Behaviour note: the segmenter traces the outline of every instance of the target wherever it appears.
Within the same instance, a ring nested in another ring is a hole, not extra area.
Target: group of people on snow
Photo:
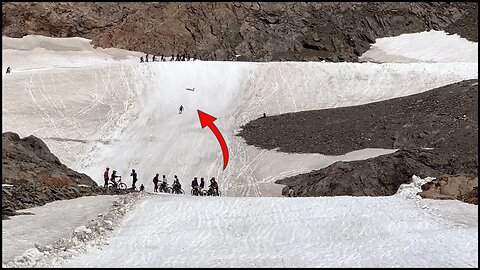
[[[178,55],[172,54],[172,55],[168,61],[191,61],[189,60],[195,61],[197,58],[195,54],[192,59],[189,54],[184,53],[186,54],[176,54]],[[145,62],[149,62],[149,56],[147,53],[144,58],[143,56],[140,57],[140,61],[141,63]],[[162,54],[159,61],[163,62],[167,61],[167,58]],[[152,62],[157,62],[157,58],[158,59],[154,54],[152,57]]]
[[[154,186],[153,189],[154,192],[167,192],[168,185],[168,181],[165,174],[162,177],[162,181],[160,181],[159,176],[157,172],[152,181]],[[118,183],[116,180],[117,178],[121,179],[121,175],[117,175],[117,171],[114,169],[110,175],[110,169],[111,168],[107,167],[104,173],[104,187],[108,188],[109,184],[109,180],[111,182],[113,187],[117,187]],[[199,184],[196,176],[192,182],[192,189],[200,192],[205,186],[205,182],[203,176],[201,179]],[[177,176],[178,175],[174,175],[174,180],[172,186],[173,193],[181,194],[182,186]],[[211,177],[210,184],[209,188],[215,193],[213,195],[219,196],[218,188],[218,184],[215,179],[215,177]],[[138,180],[138,176],[136,171],[133,168],[130,175],[132,178],[132,189],[136,191],[136,183]],[[138,191],[143,191],[146,189],[142,183]]]
[[[201,177],[200,182],[199,184],[197,178],[199,177],[194,177],[194,178],[191,184],[192,190],[192,195],[198,196],[203,194],[202,191],[203,190],[205,186],[205,182],[203,177]],[[209,191],[207,191],[207,194],[210,195],[219,196],[218,188],[218,184],[213,176],[210,180]],[[208,194],[208,193],[212,193],[213,194]]]
[[[165,174],[161,177],[163,178],[161,182],[159,181],[159,174],[160,173],[156,173],[155,177],[153,178],[154,188],[154,192],[167,192],[168,183],[168,181]],[[172,186],[173,192],[177,194],[180,194],[181,188],[181,183],[180,183],[178,178],[177,175],[174,175],[174,180]],[[159,183],[159,182],[160,182],[160,186]]]

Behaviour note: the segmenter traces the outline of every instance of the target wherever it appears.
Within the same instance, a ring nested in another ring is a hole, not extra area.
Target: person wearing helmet
[[[117,176],[116,173],[117,173],[116,170],[113,170],[111,176],[110,180],[113,184],[114,188],[116,188],[117,184],[118,183],[114,180],[117,178],[119,178],[122,176]]]
[[[172,187],[175,193],[180,193],[181,187],[181,185],[177,176],[178,175],[174,175],[174,181]]]
[[[200,192],[199,189],[199,185],[197,179],[197,177],[194,177],[194,181],[193,179],[191,186],[193,190],[194,193],[192,193],[196,196],[198,196],[199,192]]]
[[[104,186],[105,188],[108,187],[109,175],[109,168],[107,167],[104,173]]]
[[[158,192],[158,184],[159,180],[158,177],[159,179],[159,174],[157,173],[153,179],[154,187],[154,192]]]
[[[215,179],[215,177],[212,177],[210,181],[211,183],[209,187],[212,189],[216,197],[217,196],[219,195],[218,190],[218,184]]]
[[[132,172],[130,176],[132,176],[132,189],[135,190],[136,188],[135,183],[138,181],[137,174],[133,168],[132,171]]]

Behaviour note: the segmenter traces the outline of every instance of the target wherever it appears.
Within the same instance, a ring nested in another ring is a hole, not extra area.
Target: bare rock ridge
[[[16,133],[10,132],[6,132],[2,134],[2,184],[28,184],[30,185],[39,182],[46,184],[69,185],[76,185],[81,184],[91,186],[97,186],[96,182],[85,174],[76,172],[60,162],[56,156],[52,154],[46,144],[40,139],[32,135],[21,139]]]
[[[348,162],[337,162],[325,168],[307,173],[279,180],[275,183],[293,186],[300,196],[338,196],[342,195],[363,196],[383,196],[395,194],[401,184],[409,182],[413,174],[422,177],[436,177],[446,174],[457,174],[478,175],[478,80],[467,80],[414,95],[358,106],[300,112],[260,118],[246,124],[238,135],[246,139],[247,143],[263,148],[271,149],[279,147],[279,151],[299,153],[316,153],[336,155],[365,148],[399,148],[397,152],[365,160]]]
[[[150,54],[165,55],[187,53],[203,60],[230,60],[239,54],[238,61],[316,61],[320,60],[333,61],[357,61],[359,56],[378,38],[429,30],[443,30],[451,34],[455,33],[472,41],[478,41],[478,3],[437,2],[433,3],[345,3],[341,2],[313,3],[231,2],[225,3],[53,3],[2,3],[2,35],[12,37],[20,37],[33,34],[55,37],[74,37],[78,36],[92,39],[94,45],[102,47],[112,47],[145,52]]]
[[[314,110],[297,112],[259,118],[244,125],[238,135],[245,139],[246,143],[266,149],[277,149],[282,152],[295,153],[319,153],[327,155],[341,155],[349,152],[366,148],[377,148],[394,149],[410,147],[442,149],[446,147],[451,151],[473,154],[477,152],[478,124],[478,80],[467,80],[417,94],[356,106],[334,108],[325,110]]]
[[[19,210],[42,205],[57,200],[71,199],[83,196],[87,196],[123,192],[118,190],[107,190],[100,187],[90,177],[85,174],[77,172],[62,164],[56,156],[52,154],[44,142],[40,139],[32,135],[21,139],[16,133],[10,132],[6,132],[2,134],[2,217],[4,220],[7,216],[17,214],[15,210]]]

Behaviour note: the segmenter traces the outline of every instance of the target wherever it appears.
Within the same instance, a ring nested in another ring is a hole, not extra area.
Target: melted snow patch
[[[395,195],[396,196],[400,196],[404,197],[408,199],[421,199],[421,196],[417,195],[418,193],[422,191],[421,186],[426,183],[430,182],[436,178],[431,177],[421,178],[415,175],[412,176],[412,180],[410,183],[406,184],[402,184],[397,191]]]
[[[370,49],[359,57],[359,61],[367,61],[384,63],[389,62],[405,63],[418,62],[443,63],[450,62],[478,62],[478,43],[469,41],[456,34],[450,35],[443,31],[436,31],[432,30],[418,33],[404,34],[397,36],[376,39],[376,43],[372,44]]]

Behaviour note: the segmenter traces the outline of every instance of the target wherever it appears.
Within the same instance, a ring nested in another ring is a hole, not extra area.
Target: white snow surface
[[[85,224],[85,222],[94,218],[99,214],[103,213],[111,207],[112,203],[118,196],[111,196],[104,195],[100,196],[90,196],[82,197],[70,200],[55,201],[41,206],[17,211],[21,213],[30,213],[34,215],[22,215],[12,216],[7,220],[2,220],[2,261],[6,261],[12,257],[22,254],[24,250],[34,247],[34,243],[38,243],[42,245],[48,245],[62,237],[69,235],[77,227]]]
[[[159,195],[143,200],[135,210],[128,214],[108,241],[108,245],[74,258],[60,266],[67,267],[478,267],[478,207],[457,201],[451,201],[433,209],[430,205],[436,206],[436,201],[408,199],[402,196],[376,197],[318,197],[292,198],[202,197]],[[462,210],[461,215],[451,215]],[[463,214],[472,218],[462,218]]]
[[[467,62],[478,63],[478,43],[470,41],[456,34],[450,35],[443,31],[438,31],[433,30],[418,33],[404,34],[398,36],[375,39],[375,43],[371,45],[371,48],[359,57],[359,61],[364,61],[379,62],[383,63],[388,62],[409,63],[414,62],[433,62],[438,63],[461,62]]]
[[[176,173],[184,186],[188,186],[193,177],[218,178],[222,194],[234,196],[279,196],[282,185],[272,184],[275,180],[321,168],[340,160],[345,161],[363,159],[393,152],[396,149],[365,149],[339,156],[327,156],[319,154],[290,154],[260,149],[246,144],[243,139],[235,135],[243,125],[265,113],[269,115],[308,110],[358,105],[417,93],[466,79],[478,78],[478,67],[476,63],[421,63],[407,64],[341,63],[315,63],[293,62],[274,63],[212,62],[207,61],[146,63],[115,61],[108,65],[95,66],[88,57],[85,66],[72,64],[74,68],[60,68],[22,71],[3,75],[2,131],[15,131],[21,136],[35,135],[41,138],[64,164],[76,170],[86,173],[102,185],[103,171],[107,166],[118,171],[125,181],[130,182],[129,173],[132,168],[136,169],[139,179],[138,185],[143,183],[150,191],[155,173],[165,174],[170,181]],[[231,159],[224,171],[222,155],[217,141],[209,129],[200,127],[197,108],[218,118],[215,123],[226,139]],[[74,45],[68,40],[54,41],[65,45],[59,49],[48,43],[37,42],[50,52],[62,51],[76,46],[85,51],[83,40],[74,39]],[[14,55],[36,47],[32,45],[21,46],[11,40],[7,51]],[[70,65],[69,59],[52,57],[48,63],[53,67]],[[185,111],[179,116],[177,108],[184,105]],[[29,62],[28,55],[22,61]],[[194,92],[184,89],[195,88]],[[77,56],[79,62],[84,58]]]
[[[170,179],[177,173],[187,193],[193,176],[217,177],[223,195],[240,197],[196,197],[177,195],[157,195],[144,199],[122,219],[136,199],[126,196],[123,203],[105,218],[99,217],[86,225],[88,218],[69,227],[74,236],[48,235],[48,243],[59,237],[53,248],[42,245],[16,247],[13,253],[22,255],[2,266],[121,267],[396,267],[478,267],[478,206],[455,201],[422,200],[416,195],[420,184],[430,180],[413,177],[413,182],[402,186],[396,195],[387,197],[348,197],[284,198],[259,196],[278,196],[282,186],[273,184],[274,180],[321,168],[339,160],[358,160],[392,152],[396,149],[364,149],[339,156],[327,156],[316,154],[290,154],[256,148],[235,135],[242,125],[265,114],[270,115],[300,111],[358,105],[414,94],[459,81],[478,78],[478,58],[467,45],[468,60],[461,49],[451,53],[446,61],[443,55],[422,59],[422,46],[413,54],[405,53],[415,48],[405,42],[394,54],[384,54],[382,59],[413,63],[316,63],[294,62],[272,63],[220,62],[178,62],[138,63],[138,58],[145,53],[92,48],[87,39],[53,39],[37,36],[28,36],[21,39],[2,38],[2,68],[12,67],[12,74],[2,74],[2,131],[15,131],[22,137],[33,134],[41,138],[65,165],[90,175],[100,184],[105,166],[118,170],[124,181],[129,182],[128,172],[134,167],[139,174],[139,179],[149,190],[154,173],[166,174]],[[199,126],[197,108],[218,118],[215,123],[224,136],[230,151],[230,163],[224,172],[220,147],[211,132]],[[457,44],[450,36],[438,35],[442,43]],[[3,240],[19,246],[11,234]],[[21,219],[33,217],[41,220],[40,215],[12,217]],[[177,114],[179,105],[186,107],[182,115]],[[103,232],[118,227],[109,237]],[[35,242],[38,236],[28,236]]]

